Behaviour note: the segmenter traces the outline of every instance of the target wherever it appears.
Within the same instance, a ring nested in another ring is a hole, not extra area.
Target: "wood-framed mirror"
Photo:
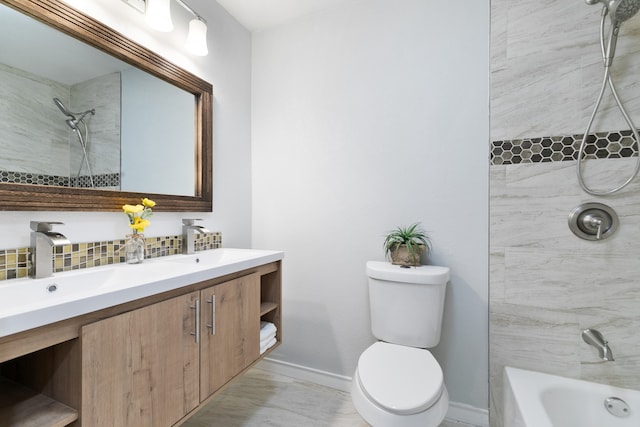
[[[23,211],[43,210],[52,211],[120,211],[123,204],[131,204],[144,197],[149,197],[157,202],[156,211],[191,212],[210,212],[212,208],[212,107],[213,97],[211,84],[175,65],[146,48],[59,0],[0,0],[0,6],[4,5],[85,43],[121,61],[193,95],[193,122],[195,127],[191,133],[196,141],[182,140],[171,143],[182,144],[190,150],[193,143],[193,166],[188,164],[188,175],[193,174],[193,192],[166,195],[164,191],[143,192],[139,189],[128,191],[92,188],[0,182],[0,210]],[[144,158],[138,161],[144,165]],[[0,65],[3,56],[0,52]],[[62,115],[60,121],[64,122]]]

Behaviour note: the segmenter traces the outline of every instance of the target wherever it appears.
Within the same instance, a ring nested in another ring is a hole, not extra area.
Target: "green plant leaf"
[[[404,244],[411,255],[415,254],[421,245],[425,245],[425,252],[428,256],[431,250],[431,242],[429,237],[423,229],[418,227],[420,223],[415,223],[407,227],[402,227],[400,226],[386,235],[383,245],[386,255],[397,249],[397,247]]]

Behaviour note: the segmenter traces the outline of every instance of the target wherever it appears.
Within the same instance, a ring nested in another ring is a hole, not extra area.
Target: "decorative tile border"
[[[4,183],[33,184],[51,186],[74,187],[81,187],[90,188],[91,186],[89,176],[80,176],[79,178],[63,176],[29,173],[12,171],[0,170],[0,182]],[[99,174],[93,177],[95,188],[114,187],[120,188],[120,173]]]
[[[125,262],[123,248],[125,244],[125,239],[109,241],[78,243],[60,246],[55,248],[54,261],[54,272],[60,272],[101,266]],[[30,247],[0,250],[0,281],[27,277],[31,264],[29,258]],[[154,237],[146,238],[146,247],[145,258],[154,258],[172,255],[180,254],[182,250],[182,236],[177,235],[173,236]],[[220,232],[200,234],[195,236],[195,247],[196,251],[220,248],[222,243],[222,237]]]
[[[94,187],[97,188],[113,187],[120,188],[120,173],[110,173],[108,174],[104,174],[94,175],[93,178]],[[89,176],[83,175],[77,178],[72,176],[69,180],[69,186],[76,188],[92,188],[91,181]]]
[[[584,134],[575,135],[495,141],[491,142],[491,165],[503,165],[525,163],[534,163],[560,161],[571,161],[577,159],[580,145]],[[622,158],[638,156],[638,149],[631,130],[620,131],[606,132],[592,134],[587,137],[587,144],[585,148],[585,159]]]

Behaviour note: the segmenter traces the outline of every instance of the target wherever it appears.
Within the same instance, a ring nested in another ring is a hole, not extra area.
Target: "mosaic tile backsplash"
[[[54,272],[60,272],[120,263],[125,261],[123,248],[126,240],[118,240],[95,242],[77,243],[55,247],[54,264]],[[31,264],[29,258],[30,248],[7,249],[0,250],[0,280],[6,280],[27,277]],[[145,259],[180,254],[182,250],[182,235],[151,237],[145,239],[146,243]],[[220,232],[215,232],[195,235],[195,247],[196,251],[220,248],[222,238]]]
[[[575,135],[493,141],[491,148],[491,165],[501,165],[525,163],[534,163],[577,160],[580,145],[584,134]],[[587,138],[584,158],[589,159],[624,158],[638,155],[638,149],[631,130],[626,130],[591,134]]]

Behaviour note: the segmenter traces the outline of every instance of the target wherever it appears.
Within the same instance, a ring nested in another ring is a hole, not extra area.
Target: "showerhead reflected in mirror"
[[[53,102],[63,114],[67,117],[65,121],[69,127],[77,137],[82,153],[82,158],[80,165],[76,174],[75,179],[70,179],[70,186],[75,187],[89,186],[91,189],[96,187],[88,155],[89,128],[84,118],[88,115],[95,115],[95,109],[85,110],[87,111],[73,113],[67,109],[59,98],[54,97]],[[81,177],[87,177],[86,184],[81,181]],[[84,167],[86,168],[85,175],[82,175]]]

